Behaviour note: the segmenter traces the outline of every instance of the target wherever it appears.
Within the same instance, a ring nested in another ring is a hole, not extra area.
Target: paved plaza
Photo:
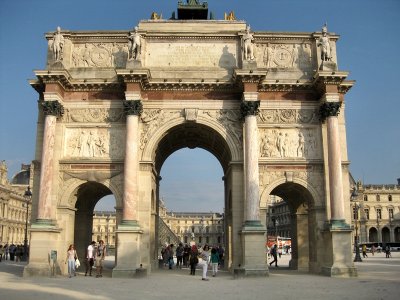
[[[77,277],[58,276],[53,278],[23,278],[22,273],[25,263],[5,261],[0,262],[0,299],[94,299],[98,300],[119,299],[202,299],[218,299],[222,300],[247,299],[336,299],[398,299],[400,292],[400,252],[393,252],[392,258],[386,259],[383,253],[364,259],[362,263],[356,263],[360,275],[356,278],[344,279],[327,277],[292,271],[287,268],[289,256],[282,256],[278,268],[271,267],[269,278],[234,279],[228,272],[221,271],[217,277],[210,277],[210,281],[201,281],[201,269],[196,270],[196,276],[189,276],[189,269],[164,269],[154,272],[148,278],[130,279],[112,279],[110,268],[113,263],[112,259],[107,261],[108,268],[103,278],[85,277],[81,266]]]

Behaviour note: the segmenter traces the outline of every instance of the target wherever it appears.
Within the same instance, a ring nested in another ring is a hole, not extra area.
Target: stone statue
[[[327,25],[325,24],[322,29],[322,37],[320,38],[318,42],[318,46],[321,46],[321,60],[324,61],[330,61],[331,59],[331,48],[329,40],[329,38],[327,35]]]
[[[141,49],[141,37],[139,33],[138,32],[138,27],[135,27],[135,28],[134,32],[131,32],[129,37],[128,38],[128,47],[129,51],[128,55],[128,59],[138,60],[140,59]]]
[[[249,24],[246,28],[246,33],[243,35],[242,40],[242,45],[244,60],[254,60],[253,41],[254,39],[253,34],[250,33],[250,27]]]
[[[53,40],[52,49],[53,47],[53,54],[56,61],[58,61],[62,60],[62,55],[64,43],[64,38],[62,34],[60,32],[60,27],[57,27],[57,31],[54,33]]]

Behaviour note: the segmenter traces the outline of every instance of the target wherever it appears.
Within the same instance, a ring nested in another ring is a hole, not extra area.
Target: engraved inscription
[[[235,43],[229,43],[225,44],[219,43],[174,43],[174,44],[154,42],[148,42],[146,52],[146,58],[145,65],[148,67],[204,67],[227,68],[232,68],[237,67],[237,48]]]

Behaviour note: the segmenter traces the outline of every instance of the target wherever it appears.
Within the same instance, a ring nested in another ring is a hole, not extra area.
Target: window
[[[369,214],[369,209],[367,208],[365,209],[364,210],[365,216],[368,221],[370,219]]]
[[[391,203],[392,199],[392,195],[388,195],[388,201],[390,201]]]
[[[377,219],[382,219],[381,210],[379,207],[376,211],[377,213]]]
[[[366,195],[364,195],[364,201],[368,201],[368,196]]]
[[[358,211],[356,207],[353,207],[353,219],[356,220],[358,219]]]
[[[389,210],[389,218],[392,219],[393,219],[393,208],[389,208],[388,212]]]
[[[376,201],[380,201],[380,195],[376,195]]]

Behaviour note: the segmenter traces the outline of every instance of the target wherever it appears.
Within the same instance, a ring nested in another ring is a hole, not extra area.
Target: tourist
[[[386,245],[385,250],[386,258],[390,258],[391,257],[391,253],[390,246],[388,245]]]
[[[372,245],[371,250],[372,256],[374,256],[375,251],[376,253],[376,249],[375,245]]]
[[[4,254],[5,260],[8,260],[9,254],[9,246],[7,242],[4,247]]]
[[[190,252],[190,257],[189,261],[190,267],[190,275],[195,275],[195,273],[196,267],[199,261],[198,260],[198,254],[199,254],[197,246],[194,243],[191,247]]]
[[[218,249],[219,259],[219,263],[220,267],[222,267],[223,269],[224,265],[224,247],[223,249],[222,245],[219,245]]]
[[[277,254],[278,256],[277,245],[275,244],[271,249],[270,253],[273,257],[275,259],[269,263],[270,267],[273,263],[275,263],[275,267],[278,267],[277,263],[278,261]]]
[[[96,242],[94,241],[92,241],[90,245],[87,247],[86,254],[86,266],[85,275],[86,277],[88,272],[89,272],[89,276],[92,276],[92,269],[94,264],[95,252],[95,248]]]
[[[202,267],[202,280],[206,281],[210,280],[207,277],[208,266],[210,262],[210,250],[208,245],[206,244],[205,244],[200,254],[201,262],[199,259],[199,263]]]
[[[189,245],[187,244],[184,245],[183,260],[183,264],[186,268],[187,267],[189,266],[189,262],[190,250],[191,249]]]
[[[1,244],[0,246],[0,262],[1,262],[5,252],[5,250]]]
[[[170,244],[167,248],[166,250],[167,254],[166,253],[167,257],[168,265],[169,269],[173,269],[172,268],[174,264],[174,259],[173,261],[174,254],[173,250],[174,246],[174,244]]]
[[[211,250],[211,258],[212,272],[212,276],[215,277],[217,275],[219,262],[219,254],[216,248],[213,247]]]
[[[77,253],[73,244],[72,244],[68,247],[67,254],[67,255],[65,263],[66,265],[68,262],[68,273],[70,279],[73,276],[71,275],[76,276],[75,261],[77,258],[78,260]]]
[[[103,262],[105,258],[106,254],[106,248],[102,239],[101,241],[100,239],[99,244],[96,250],[96,278],[102,277],[103,266]]]
[[[183,261],[183,257],[184,249],[182,242],[181,244],[180,242],[176,250],[177,264],[177,268],[182,268]]]
[[[367,249],[366,244],[363,244],[362,246],[362,250],[363,258],[364,258],[368,257],[367,253]]]

